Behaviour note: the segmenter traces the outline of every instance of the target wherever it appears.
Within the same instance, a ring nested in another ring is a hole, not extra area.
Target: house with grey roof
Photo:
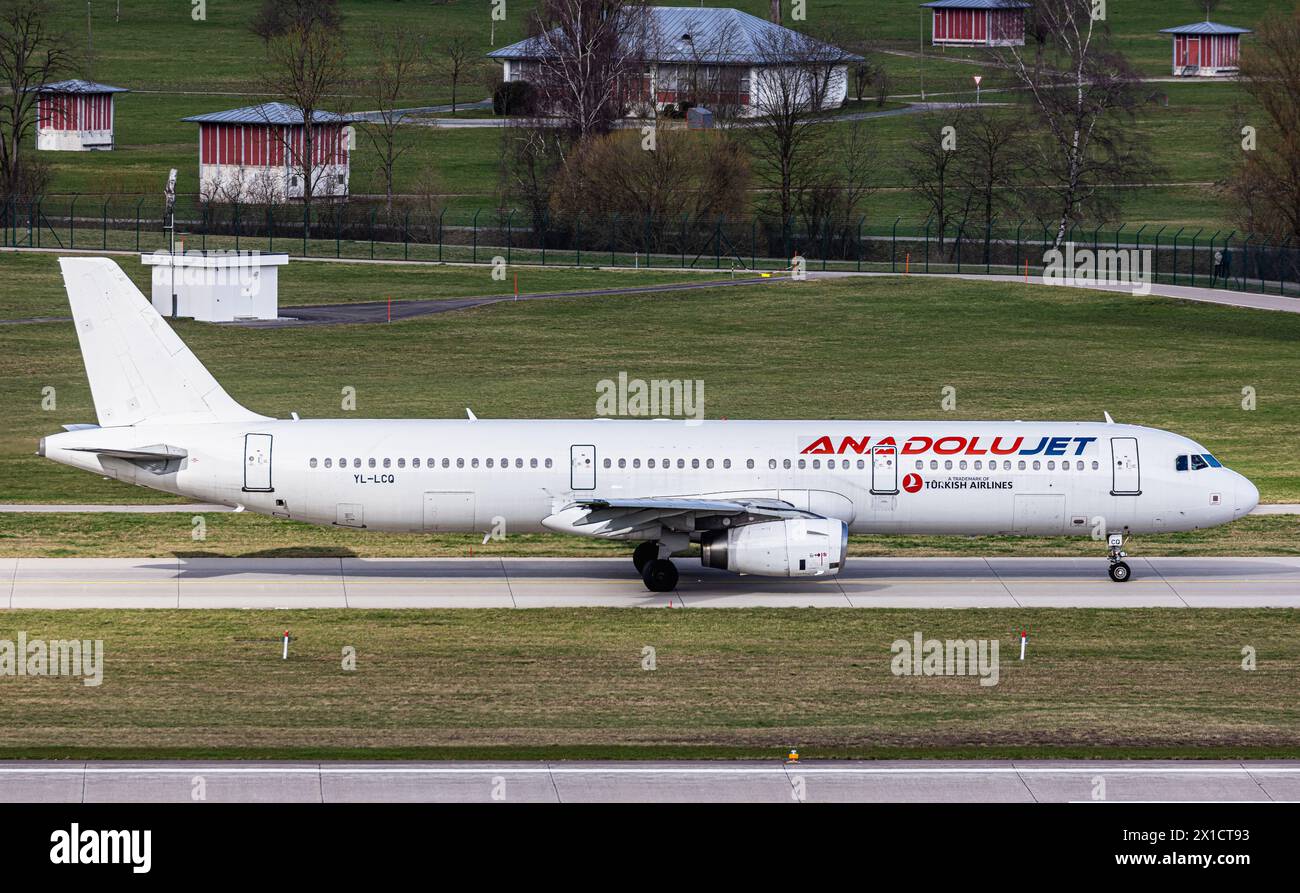
[[[124,88],[78,79],[74,79],[45,84],[34,90],[37,94],[36,149],[44,151],[66,151],[111,150],[114,145],[114,96],[119,93],[130,92]]]
[[[309,136],[303,112],[298,107],[280,102],[270,102],[259,105],[187,117],[182,120],[199,124],[200,194],[208,201],[269,203],[303,198],[305,176],[312,176],[312,196],[345,197],[349,190],[350,150],[355,143],[349,116],[321,110],[313,111]],[[311,164],[306,162],[310,143]]]
[[[1160,30],[1173,37],[1173,75],[1180,77],[1204,77],[1233,76],[1239,73],[1239,43],[1241,35],[1251,33],[1248,29],[1207,21]]]
[[[761,113],[764,104],[783,84],[788,91],[790,69],[816,67],[825,69],[814,90],[822,107],[840,107],[847,95],[847,66],[862,57],[733,8],[646,7],[624,13],[646,17],[624,31],[636,45],[630,51],[640,70],[621,86],[629,115],[648,115],[674,106],[705,105],[725,115],[751,115]],[[504,80],[533,82],[544,63],[565,41],[556,31],[497,49],[487,56],[502,63]]]

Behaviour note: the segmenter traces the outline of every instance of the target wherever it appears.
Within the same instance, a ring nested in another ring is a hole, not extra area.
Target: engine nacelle
[[[702,539],[701,562],[706,566],[740,573],[767,576],[817,576],[838,574],[846,557],[848,529],[844,521],[822,518],[810,519],[793,519],[752,524],[709,534]]]

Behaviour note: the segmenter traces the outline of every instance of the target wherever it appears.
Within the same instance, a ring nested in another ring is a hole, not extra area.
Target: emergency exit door
[[[1137,495],[1141,494],[1138,440],[1132,437],[1111,438],[1113,482],[1111,495]]]
[[[594,445],[571,445],[571,487],[575,490],[590,490],[596,487],[596,470],[595,449]]]
[[[273,492],[272,479],[272,435],[264,434],[247,434],[245,438],[244,485],[242,489],[246,492]]]
[[[896,447],[887,446],[872,448],[872,482],[871,493],[881,495],[890,495],[898,493],[898,460]]]

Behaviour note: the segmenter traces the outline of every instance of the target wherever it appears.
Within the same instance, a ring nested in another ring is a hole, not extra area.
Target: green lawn
[[[1108,410],[1119,421],[1152,425],[1190,435],[1257,483],[1265,501],[1300,501],[1300,382],[1295,345],[1300,339],[1300,316],[1176,301],[1030,285],[955,280],[878,278],[753,286],[735,289],[504,304],[388,325],[252,330],[181,321],[176,329],[235,398],[255,410],[276,416],[337,417],[342,386],[357,388],[359,415],[371,417],[460,417],[468,405],[481,417],[591,418],[597,381],[623,369],[633,376],[704,379],[709,416],[717,418],[929,418],[938,414],[941,387],[958,388],[957,418],[1099,419]],[[133,501],[152,498],[148,492],[53,465],[33,456],[36,440],[62,424],[95,420],[73,331],[68,323],[0,326],[0,403],[6,407],[6,424],[0,432],[0,501]],[[370,266],[352,274],[382,295],[396,279],[391,266]],[[448,276],[465,275],[471,292],[492,284],[480,269],[455,268]],[[1258,392],[1258,410],[1241,410],[1241,390],[1248,385]],[[57,387],[57,412],[41,411],[44,386]],[[337,265],[320,266],[313,275],[345,275]],[[53,296],[58,282],[41,285]]]
[[[164,557],[630,557],[632,543],[548,534],[513,535],[483,544],[481,535],[379,533],[282,521],[249,513],[204,513],[205,540],[195,542],[191,513],[145,514],[0,513],[0,558]],[[1223,527],[1184,533],[1144,536],[1137,541],[1136,550],[1145,556],[1261,556],[1300,555],[1300,516],[1254,516]],[[1087,538],[884,536],[851,537],[849,551],[852,556],[988,556],[1085,557],[1100,560],[1105,550]]]
[[[4,638],[103,640],[103,684],[90,688],[69,677],[0,677],[0,758],[543,758],[781,758],[792,745],[805,757],[988,758],[1295,758],[1300,755],[1300,718],[1295,681],[1300,670],[1300,642],[1294,610],[1133,610],[914,611],[549,609],[520,611],[6,611]],[[890,643],[918,632],[927,638],[999,640],[998,683],[985,688],[972,676],[895,676]],[[1011,629],[1031,630],[1028,658],[1019,662]],[[1244,671],[1241,651],[1248,645],[1257,652],[1258,668]],[[282,660],[279,635],[288,628],[293,638],[288,661]],[[655,670],[641,669],[645,646],[655,650]],[[343,669],[342,655],[355,648],[355,670]]]

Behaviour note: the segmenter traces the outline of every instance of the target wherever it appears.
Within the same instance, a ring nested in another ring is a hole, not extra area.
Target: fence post
[[[1191,241],[1190,272],[1190,276],[1191,286],[1195,285],[1196,244],[1199,237],[1205,228],[1201,227],[1193,236]]]
[[[580,216],[575,219],[575,266],[581,267],[581,218]]]
[[[857,228],[855,247],[856,263],[856,271],[861,272],[862,250],[862,230],[865,220],[865,216],[860,218]]]
[[[374,231],[377,213],[377,209],[372,208],[370,215],[369,224],[370,259],[374,260],[375,240]]]
[[[542,220],[541,249],[541,262],[542,266],[546,266],[546,252],[549,233],[549,211],[543,211]]]
[[[438,219],[438,259],[440,263],[443,261],[443,240],[444,218],[446,211],[445,206],[440,212]]]
[[[477,247],[478,235],[477,222],[481,209],[476,209],[472,222],[473,236],[473,243],[472,262],[477,264]]]
[[[1019,221],[1016,230],[1016,244],[1014,268],[1013,272],[1018,273],[1021,268],[1021,234],[1024,221]]]
[[[957,274],[961,272],[962,242],[964,234],[964,223],[960,226],[956,235],[955,248],[956,270]]]
[[[720,214],[715,223],[715,269],[720,269],[720,242],[722,217]]]
[[[409,240],[410,230],[409,226],[410,216],[410,211],[408,207],[404,214],[403,236],[404,256],[404,260],[409,260]]]
[[[756,253],[757,231],[757,216],[751,219],[751,270],[757,271]]]
[[[686,227],[687,215],[683,213],[680,232],[679,246],[681,253],[681,268],[685,269],[686,241]]]
[[[1284,295],[1285,273],[1285,264],[1283,260],[1283,255],[1289,251],[1292,237],[1288,237],[1285,243],[1280,246],[1278,252],[1279,288],[1279,295]]]
[[[70,204],[69,213],[69,249],[75,248],[75,208],[79,195],[74,194]]]
[[[1230,275],[1230,263],[1229,244],[1236,232],[1234,228],[1223,241],[1221,249],[1223,255],[1224,265],[1223,287],[1228,287]]]
[[[138,200],[136,208],[136,246],[135,246],[137,253],[140,249],[140,219],[141,215],[140,210],[144,199],[143,197]]]
[[[1159,260],[1160,236],[1167,227],[1167,224],[1161,226],[1154,236],[1154,243],[1153,258],[1154,258],[1152,279],[1153,283],[1159,283]]]
[[[1182,226],[1174,235],[1173,240],[1173,254],[1172,263],[1173,269],[1172,280],[1172,284],[1177,285],[1177,276],[1178,240],[1181,234],[1186,227]]]
[[[609,216],[609,229],[608,233],[610,249],[610,266],[612,267],[616,265],[615,253],[616,239],[615,235],[618,218],[617,214],[611,213]]]
[[[102,246],[101,250],[107,250],[107,210],[108,200],[106,199],[102,207],[101,214],[102,236]]]
[[[898,216],[894,222],[891,234],[891,273],[896,271],[896,253],[897,227],[902,216]]]

